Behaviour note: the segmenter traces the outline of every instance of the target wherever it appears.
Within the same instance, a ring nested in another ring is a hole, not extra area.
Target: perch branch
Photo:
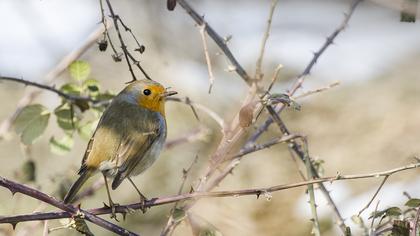
[[[69,217],[80,216],[89,221],[103,228],[115,233],[119,235],[138,235],[107,221],[102,219],[84,210],[80,209],[68,204],[65,204],[46,194],[37,190],[15,182],[6,179],[0,176],[0,186],[7,188],[14,194],[18,192],[44,202],[50,205],[58,208],[66,212]],[[11,222],[2,222],[5,223],[11,223],[14,227],[21,221],[15,221]],[[5,219],[2,216],[0,219]]]
[[[360,179],[386,177],[403,171],[420,168],[420,162],[384,171],[365,174],[341,175],[326,177],[289,184],[277,185],[266,188],[256,188],[240,190],[228,191],[200,192],[186,193],[178,195],[160,197],[150,199],[145,202],[145,207],[151,207],[193,199],[221,197],[232,197],[252,195],[260,196],[262,194],[275,192],[293,188],[302,187],[312,184],[317,184],[325,182],[329,182],[331,183],[336,181]],[[25,221],[44,220],[67,218],[72,217],[73,213],[73,210],[79,210],[69,205],[65,205],[50,197],[36,190],[23,185],[18,184],[0,177],[0,185],[7,187],[18,185],[22,188],[17,192],[25,192],[29,196],[42,199],[46,198],[47,203],[51,204],[63,205],[64,212],[32,213],[34,214],[0,217],[0,224],[8,223],[15,224]],[[84,211],[82,212],[88,215],[102,215],[111,213],[111,209],[107,207],[103,207]],[[126,213],[128,209],[141,209],[141,203],[135,203],[133,204],[117,206],[116,208],[116,212],[121,213]]]

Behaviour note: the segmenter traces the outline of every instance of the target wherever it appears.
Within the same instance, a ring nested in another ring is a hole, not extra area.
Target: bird
[[[157,159],[164,145],[167,134],[167,126],[165,114],[165,101],[168,96],[178,94],[174,91],[169,91],[157,82],[145,79],[132,81],[115,97],[103,113],[93,134],[88,144],[78,173],[79,177],[73,184],[64,198],[64,203],[71,203],[77,193],[85,182],[92,176],[97,173],[101,172],[104,178],[109,202],[109,206],[112,210],[111,218],[116,218],[115,209],[116,204],[112,201],[109,188],[107,177],[113,178],[111,186],[114,191],[126,178],[132,184],[140,196],[143,212],[145,212],[144,204],[147,199],[139,190],[130,177],[140,174],[150,167]]]

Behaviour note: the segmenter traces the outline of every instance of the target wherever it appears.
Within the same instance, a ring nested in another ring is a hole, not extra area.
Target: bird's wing
[[[120,161],[117,173],[113,180],[112,187],[113,189],[117,188],[120,184],[139,164],[149,154],[153,144],[155,143],[161,134],[159,134],[159,128],[155,125],[149,124],[149,131],[143,132],[139,131],[130,133],[131,134],[123,139],[118,148],[117,157]]]

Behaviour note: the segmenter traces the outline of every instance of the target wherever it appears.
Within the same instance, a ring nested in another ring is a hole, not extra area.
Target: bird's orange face
[[[165,116],[164,104],[166,97],[172,95],[176,94],[176,92],[170,92],[165,89],[162,85],[156,82],[143,80],[139,80],[134,82],[127,86],[127,90],[131,92],[137,92],[137,102],[140,107],[148,109],[152,111],[158,112]]]

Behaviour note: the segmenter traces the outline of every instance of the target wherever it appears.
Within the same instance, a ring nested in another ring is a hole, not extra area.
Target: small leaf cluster
[[[90,76],[91,68],[87,62],[83,61],[75,61],[68,67],[68,71],[71,78],[71,81],[62,85],[59,90],[66,94],[74,96],[77,99],[72,99],[62,98],[61,103],[51,111],[42,104],[32,104],[25,107],[18,114],[14,122],[15,131],[20,137],[21,142],[26,145],[30,145],[46,131],[51,116],[55,116],[56,123],[63,133],[59,139],[55,136],[50,137],[49,143],[50,149],[53,153],[61,155],[67,153],[72,149],[74,142],[74,134],[76,133],[85,140],[90,138],[102,113],[107,105],[114,95],[107,91],[101,93],[99,82]],[[93,101],[99,101],[95,104]]]

